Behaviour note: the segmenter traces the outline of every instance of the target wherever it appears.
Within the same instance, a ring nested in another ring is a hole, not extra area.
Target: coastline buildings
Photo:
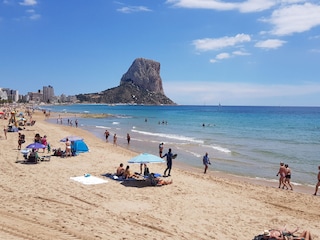
[[[0,103],[3,102],[23,102],[39,104],[41,103],[50,104],[59,103],[70,102],[74,103],[77,102],[77,98],[74,96],[66,96],[63,94],[60,96],[55,96],[54,93],[54,87],[50,85],[46,86],[43,86],[42,90],[40,90],[40,89],[35,92],[28,92],[27,95],[19,95],[19,91],[8,88],[1,88],[0,86]]]

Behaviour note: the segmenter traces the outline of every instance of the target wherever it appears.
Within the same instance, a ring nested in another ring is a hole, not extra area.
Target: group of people
[[[116,171],[116,176],[124,179],[135,178],[139,178],[142,176],[135,173],[132,173],[128,164],[126,168],[123,167],[123,163],[120,163],[120,164]],[[146,164],[142,164],[140,166],[140,170],[142,173],[142,166],[144,165],[144,175],[149,177],[149,175],[152,175],[153,179],[154,180],[156,185],[165,185],[172,184],[173,182],[173,180],[167,181],[158,177],[154,177],[154,175],[153,173],[149,173],[149,170]]]
[[[305,230],[303,231],[298,235],[295,233],[299,231],[299,229],[298,227],[294,230],[291,231],[286,229],[286,227],[282,228],[284,229],[278,229],[264,230],[263,234],[257,236],[255,239],[264,240],[308,240],[312,240],[312,237],[310,231]]]
[[[288,164],[284,164],[283,162],[280,162],[280,167],[278,172],[276,176],[279,176],[279,188],[286,189],[288,190],[290,186],[290,190],[293,190],[293,188],[291,184],[291,169],[290,169]]]
[[[106,142],[108,142],[108,139],[110,135],[110,132],[107,130],[105,130],[104,134]],[[113,136],[113,145],[116,146],[117,146],[117,137],[118,139],[116,132]],[[130,144],[131,137],[129,133],[128,132],[126,137],[128,145]]]
[[[278,172],[276,176],[279,176],[279,188],[286,189],[288,190],[290,186],[290,190],[294,190],[293,189],[291,182],[291,169],[290,169],[288,164],[284,164],[283,162],[280,162],[280,167]],[[319,170],[317,177],[317,183],[316,183],[314,195],[317,195],[318,190],[320,186],[320,166],[318,166],[318,170]]]

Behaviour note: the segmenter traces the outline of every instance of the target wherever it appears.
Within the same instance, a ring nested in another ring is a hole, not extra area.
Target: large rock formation
[[[160,75],[160,63],[154,61],[141,58],[139,58],[133,61],[131,66],[128,70],[122,77],[120,81],[120,86],[116,87],[103,91],[99,93],[83,94],[77,95],[78,100],[82,102],[87,102],[102,103],[115,104],[119,103],[126,104],[134,104],[157,105],[165,104],[166,105],[176,105],[172,100],[165,96],[162,85],[162,81]]]
[[[136,58],[138,59],[135,59],[128,71],[123,75],[120,82],[120,86],[129,82],[134,84],[142,88],[152,92],[164,94],[163,88],[162,85],[162,80],[160,76],[160,63],[152,60],[149,60],[141,58]]]

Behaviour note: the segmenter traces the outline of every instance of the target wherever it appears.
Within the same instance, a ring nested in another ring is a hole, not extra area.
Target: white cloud
[[[215,59],[210,59],[209,62],[212,63],[216,63],[218,61]]]
[[[217,55],[216,58],[216,59],[220,60],[223,59],[227,59],[231,57],[232,56],[228,53],[221,53]]]
[[[167,0],[167,3],[172,4],[176,7],[187,8],[209,9],[222,10],[234,10],[237,8],[237,4],[233,3],[227,3],[219,1],[211,0]]]
[[[145,12],[152,11],[148,8],[143,6],[125,6],[127,7],[123,7],[116,10],[123,13],[141,12]]]
[[[271,33],[275,35],[281,36],[286,35],[290,35],[294,33],[299,33],[307,31],[316,26],[320,26],[320,5],[317,5],[309,3],[306,3],[302,5],[292,5],[288,6],[278,9],[273,12],[271,18],[264,21],[271,23],[274,27]]]
[[[251,40],[250,36],[246,34],[237,34],[236,36],[232,37],[212,38],[207,38],[194,40],[192,43],[198,51],[205,51],[218,50],[227,47],[234,46],[240,43],[245,42],[250,42]]]
[[[257,42],[255,45],[255,47],[261,48],[272,49],[276,49],[280,47],[287,42],[282,40],[276,39],[267,39],[269,40],[261,41]]]
[[[227,52],[221,53],[216,55],[215,59],[210,59],[209,61],[210,63],[214,63],[218,62],[218,60],[228,59],[236,56],[246,56],[251,54],[240,50],[237,51],[233,51],[232,53],[225,53]]]
[[[269,9],[279,3],[277,2],[279,1],[271,0],[249,0],[238,4],[238,8],[240,12],[248,13],[249,12],[260,12]]]
[[[167,0],[167,3],[171,4],[176,7],[186,8],[203,9],[210,9],[214,10],[223,11],[237,10],[241,12],[258,12],[269,9],[275,5],[278,4],[278,0],[250,0],[242,2],[227,2],[212,0]]]
[[[275,99],[295,99],[295,103],[288,101],[288,105],[292,104],[299,105],[299,101],[300,97],[305,96],[317,95],[320,94],[320,83],[308,83],[297,85],[286,85],[282,84],[276,85],[269,85],[232,82],[227,83],[221,82],[212,82],[208,81],[202,82],[194,81],[196,82],[165,82],[164,86],[167,96],[174,96],[173,100],[180,104],[216,104],[220,102],[223,104],[250,105],[256,105],[264,102],[264,104],[278,104]],[[190,96],[198,96],[195,98],[190,98]]]
[[[34,9],[29,9],[25,11],[30,15],[29,18],[29,19],[33,20],[37,20],[37,19],[41,18],[41,15],[36,13]]]
[[[242,51],[233,51],[232,53],[233,55],[244,56],[250,55],[250,53]]]
[[[27,6],[32,6],[37,4],[37,1],[35,0],[24,0],[24,1],[19,3],[20,5]]]

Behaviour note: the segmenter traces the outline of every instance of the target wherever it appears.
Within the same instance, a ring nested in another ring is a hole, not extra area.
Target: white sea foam
[[[119,125],[121,123],[119,122],[112,122],[113,125]]]
[[[212,148],[218,151],[225,153],[231,153],[231,150],[228,149],[220,146],[214,145],[204,145],[204,147]]]
[[[129,119],[133,117],[132,116],[122,115],[116,115],[117,118],[125,119]]]
[[[193,138],[188,137],[180,135],[171,134],[150,132],[136,130],[132,130],[132,132],[133,132],[145,135],[161,137],[161,138],[176,139],[174,140],[185,141],[192,142],[196,143],[203,144],[203,141],[201,140],[196,140]]]
[[[95,126],[96,128],[109,129],[111,128],[104,126]]]
[[[186,152],[198,158],[202,156],[202,155],[188,150],[186,150]]]

